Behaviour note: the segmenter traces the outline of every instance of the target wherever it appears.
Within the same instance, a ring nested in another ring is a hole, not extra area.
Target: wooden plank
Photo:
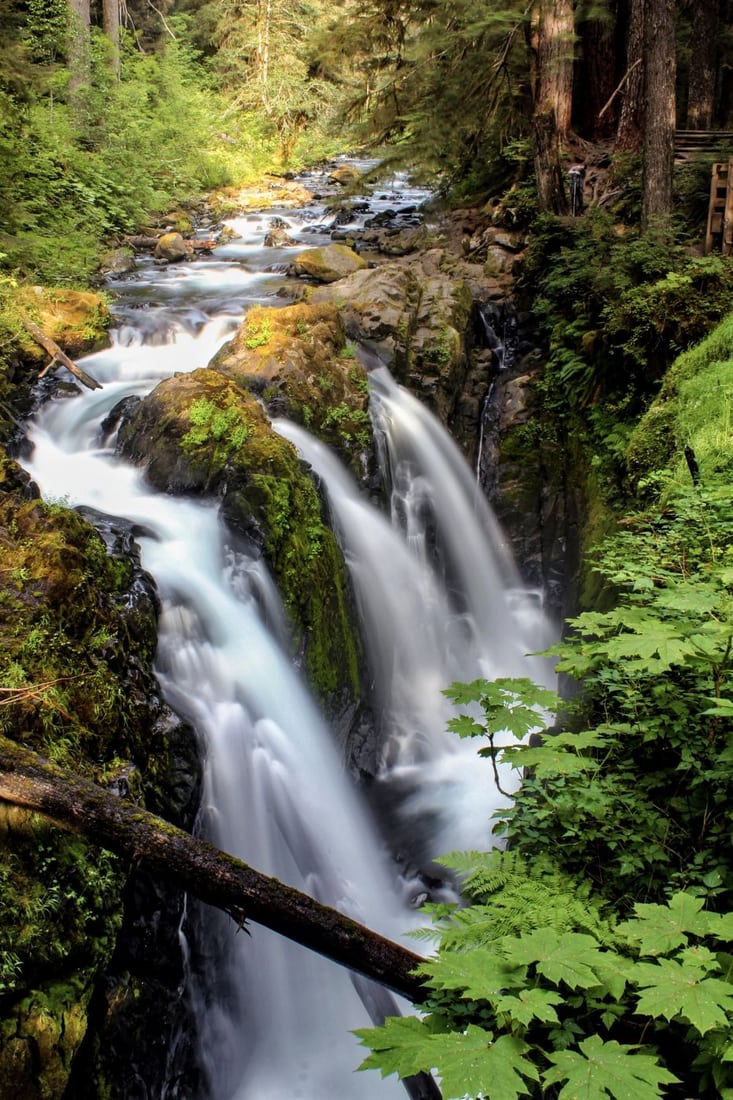
[[[728,189],[723,220],[722,241],[721,250],[724,255],[730,255],[733,251],[733,187],[730,185],[733,180],[733,157],[731,157],[728,163]]]

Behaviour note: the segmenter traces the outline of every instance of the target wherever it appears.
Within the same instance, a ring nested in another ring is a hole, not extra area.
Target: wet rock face
[[[307,300],[312,303],[332,302],[338,305],[348,334],[368,347],[389,367],[397,378],[430,406],[444,423],[449,423],[468,370],[468,360],[465,336],[472,307],[472,297],[468,285],[455,268],[455,261],[440,250],[430,250],[409,261],[391,261],[374,268],[357,272],[332,286],[319,288],[310,293]]]
[[[479,463],[480,481],[511,544],[513,552],[526,583],[543,591],[548,611],[559,621],[574,611],[569,587],[577,569],[578,521],[581,503],[581,485],[575,485],[569,476],[565,442],[558,439],[553,421],[544,414],[537,387],[544,367],[540,352],[529,352],[512,368],[496,376],[484,414],[484,432]]]

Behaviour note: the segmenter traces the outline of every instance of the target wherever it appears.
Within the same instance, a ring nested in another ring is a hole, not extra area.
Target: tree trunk
[[[68,64],[70,72],[69,90],[70,102],[78,118],[83,114],[83,91],[89,84],[91,79],[90,16],[90,0],[69,0],[69,11],[67,41]]]
[[[577,65],[577,75],[574,85],[574,103],[573,114],[576,128],[582,136],[592,141],[601,141],[615,134],[618,120],[618,99],[612,96],[619,80],[618,65],[615,2],[609,6],[608,18],[590,18],[578,27],[578,36],[582,46]]]
[[[533,123],[535,172],[540,211],[563,215],[568,210],[559,142],[568,134],[572,101],[573,51],[574,40],[572,0],[540,0],[533,10],[530,28],[529,52],[533,86]]]
[[[142,810],[69,771],[56,766],[10,740],[0,736],[0,799],[42,814],[141,867],[165,877],[181,889],[228,913],[241,927],[248,918],[332,960],[387,987],[417,1004],[425,1000],[428,992],[414,972],[423,960],[417,955],[303,893],[253,869],[237,859]]]
[[[564,140],[569,132],[571,121],[575,32],[573,4],[572,0],[539,0],[532,17],[532,45],[534,56],[535,78],[534,107],[539,113],[546,116],[553,115],[559,139]]]
[[[119,79],[120,71],[120,0],[102,0],[103,30],[110,43],[110,63],[115,76]]]
[[[645,16],[644,52],[645,60],[645,98],[643,187],[642,206],[642,230],[648,230],[653,223],[668,220],[672,211],[672,182],[674,157],[676,57],[675,52],[675,0],[655,0],[648,4]]]
[[[691,46],[686,127],[691,130],[699,130],[710,129],[713,124],[717,71],[718,30],[719,26],[719,0],[696,0],[692,7],[691,20],[693,31]]]
[[[621,108],[615,149],[622,151],[637,152],[641,149],[643,137],[644,99],[644,46],[645,0],[631,0],[626,53],[626,72],[623,86]]]

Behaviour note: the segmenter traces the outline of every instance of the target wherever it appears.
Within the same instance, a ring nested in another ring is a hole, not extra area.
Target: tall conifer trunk
[[[643,136],[644,100],[644,33],[646,0],[630,0],[629,22],[626,47],[626,71],[623,83],[622,98],[616,144],[616,148],[620,150],[638,152],[641,148]]]
[[[102,0],[103,30],[110,43],[110,56],[111,66],[115,74],[119,78],[120,66],[120,0]]]
[[[717,70],[717,60],[719,21],[719,0],[695,0],[692,9],[692,24],[694,31],[691,48],[686,125],[688,129],[696,130],[712,128],[714,114]]]
[[[642,229],[647,230],[654,221],[668,219],[672,210],[672,181],[674,156],[676,55],[675,50],[675,0],[654,0],[647,4],[644,39],[645,51],[645,103],[643,187],[642,208]]]
[[[567,214],[567,199],[564,186],[564,173],[561,161],[560,144],[566,137],[570,129],[573,80],[574,21],[572,0],[540,0],[533,11],[530,33],[530,59],[533,72],[534,102],[533,121],[535,167],[540,211]]]
[[[83,91],[90,84],[91,74],[90,26],[90,0],[69,0],[69,10],[67,40],[67,55],[70,74],[69,91],[71,105],[78,119],[83,115]]]

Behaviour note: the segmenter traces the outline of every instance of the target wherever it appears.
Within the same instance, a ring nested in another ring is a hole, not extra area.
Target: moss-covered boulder
[[[222,514],[230,527],[261,548],[280,588],[292,624],[295,650],[303,653],[310,681],[322,699],[334,705],[345,691],[352,695],[358,690],[357,647],[350,623],[345,569],[335,538],[322,519],[320,499],[292,444],[276,433],[256,398],[220,371],[206,368],[165,380],[132,410],[119,430],[119,447],[128,458],[145,465],[150,483],[164,491],[217,495],[221,500]]]
[[[435,248],[409,261],[391,261],[373,269],[361,270],[334,285],[314,289],[307,297],[310,303],[332,302],[339,307],[348,334],[372,347],[397,377],[431,407],[445,423],[449,423],[460,396],[469,366],[465,339],[473,304],[470,288],[458,270],[455,258]]]
[[[655,495],[659,486],[652,475],[673,471],[678,478],[688,479],[690,474],[685,457],[685,447],[691,447],[703,477],[724,474],[732,478],[730,438],[730,395],[733,388],[733,313],[702,341],[678,357],[665,376],[658,395],[642,418],[630,439],[626,454],[627,469],[632,489],[642,499]]]
[[[36,286],[23,288],[17,291],[8,305],[10,312],[16,307],[24,313],[33,321],[72,358],[100,348],[108,342],[108,329],[111,319],[108,304],[102,296],[94,292]],[[42,361],[48,357],[46,352],[16,325],[24,356],[35,361]]]
[[[0,451],[0,684],[3,688],[0,731],[121,794],[127,794],[180,821],[191,821],[196,802],[197,768],[192,760],[185,796],[174,746],[179,724],[162,703],[152,669],[157,637],[157,603],[149,580],[141,570],[122,531],[110,532],[111,548],[79,513],[59,505],[47,506],[35,496],[26,476]],[[89,1027],[91,997],[118,948],[128,867],[26,811],[10,810],[0,817],[0,1079],[4,1096],[48,1098],[66,1095],[67,1077]],[[180,907],[169,923],[174,930],[180,920]]]
[[[233,340],[220,351],[210,365],[254,392],[263,400],[271,416],[283,416],[305,427],[335,450],[357,475],[362,473],[371,443],[371,429],[368,411],[367,375],[346,336],[336,305],[299,303],[285,308],[253,307]]]
[[[368,267],[367,261],[347,245],[338,243],[305,250],[294,258],[290,270],[294,276],[307,276],[316,281],[327,284],[336,282],[355,272]]]

